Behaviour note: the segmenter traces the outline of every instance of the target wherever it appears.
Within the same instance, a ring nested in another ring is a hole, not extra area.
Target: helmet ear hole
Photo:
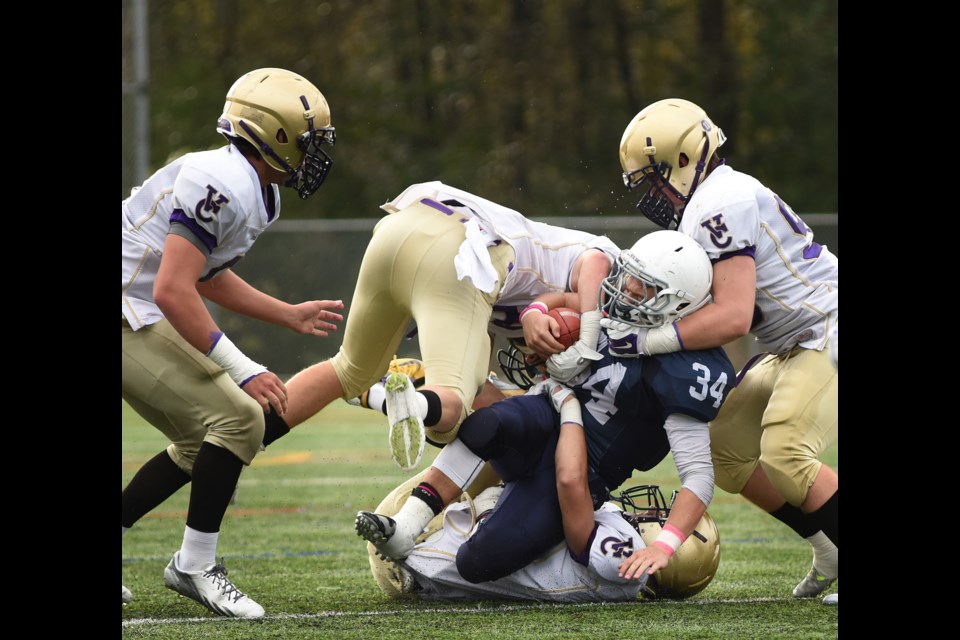
[[[678,160],[678,164],[680,168],[686,167],[689,163],[689,157],[684,153],[680,153]]]
[[[301,198],[307,198],[319,188],[332,166],[332,160],[326,152],[318,147],[322,144],[334,144],[335,130],[330,124],[329,106],[320,91],[306,78],[287,70],[275,68],[265,68],[252,71],[240,77],[228,91],[223,112],[218,122],[218,131],[229,138],[241,137],[257,149],[264,161],[272,168],[289,176],[283,186],[295,188]],[[301,138],[312,144],[301,144]]]

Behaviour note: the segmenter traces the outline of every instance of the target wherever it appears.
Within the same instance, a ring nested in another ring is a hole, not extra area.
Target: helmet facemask
[[[301,165],[292,174],[285,186],[296,189],[301,199],[307,199],[322,185],[332,166],[332,159],[321,147],[325,144],[334,145],[336,137],[333,126],[320,129],[311,129],[300,135],[297,141],[298,148],[305,153]]]
[[[531,352],[524,351],[512,340],[508,350],[500,349],[496,355],[501,369],[508,380],[521,389],[528,390],[544,377],[542,370],[544,363],[543,359]]]
[[[629,251],[624,251],[619,258],[616,271],[601,282],[600,306],[607,317],[640,328],[655,328],[674,321],[691,304],[698,302],[690,293],[671,287],[669,283],[657,278],[643,270],[642,266]]]
[[[684,208],[688,199],[680,193],[670,184],[669,179],[673,168],[666,162],[652,163],[645,167],[628,173],[623,173],[623,181],[629,192],[639,191],[641,197],[636,207],[649,219],[659,226],[670,230],[677,229]],[[667,191],[676,199],[682,202],[682,206],[676,207],[672,199],[667,195]]]
[[[640,523],[655,522],[664,525],[669,517],[670,509],[658,485],[638,485],[623,490],[617,494],[611,495],[611,500],[620,504],[623,511],[623,516],[634,528],[639,530]]]

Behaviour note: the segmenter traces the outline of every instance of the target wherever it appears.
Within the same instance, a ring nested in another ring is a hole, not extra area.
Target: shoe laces
[[[246,596],[227,578],[228,572],[224,564],[223,558],[221,558],[219,563],[215,565],[208,570],[204,571],[203,576],[212,580],[216,589],[220,590],[226,597],[234,602]]]

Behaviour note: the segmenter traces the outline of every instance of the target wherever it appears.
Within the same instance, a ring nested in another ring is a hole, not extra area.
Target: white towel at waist
[[[487,247],[495,244],[496,238],[491,234],[481,228],[476,219],[471,218],[464,223],[466,234],[465,240],[460,246],[458,253],[454,260],[458,279],[470,278],[476,288],[485,293],[490,293],[497,289],[499,282],[499,276],[491,260]]]

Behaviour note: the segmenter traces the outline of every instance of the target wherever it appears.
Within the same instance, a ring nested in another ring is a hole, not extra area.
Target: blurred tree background
[[[800,212],[838,212],[838,1],[822,0],[792,3],[766,0],[147,0],[151,171],[181,153],[222,145],[214,129],[228,86],[245,71],[264,66],[288,67],[313,81],[327,97],[338,134],[332,175],[318,196],[302,203],[287,196],[284,217],[379,217],[378,206],[411,183],[437,179],[509,205],[531,216],[629,214],[634,200],[622,187],[617,150],[621,134],[633,115],[649,103],[666,97],[683,97],[702,105],[729,137],[722,153],[733,166],[757,176]],[[123,0],[123,80],[132,79],[130,14],[133,0]],[[141,179],[122,166],[122,197]],[[123,130],[123,145],[135,143],[128,130]]]
[[[678,96],[699,103],[729,136],[721,152],[731,165],[764,181],[799,213],[838,213],[838,1],[829,0],[479,0],[122,0],[122,198],[142,179],[133,160],[139,147],[132,107],[138,95],[148,104],[149,173],[181,154],[225,144],[214,128],[228,88],[244,72],[267,65],[292,69],[314,82],[328,99],[338,138],[331,175],[319,192],[306,202],[285,191],[282,224],[294,219],[380,218],[380,205],[413,183],[437,179],[519,210],[529,216],[597,216],[586,230],[608,234],[624,247],[650,228],[634,209],[635,197],[623,188],[617,149],[623,130],[637,112],[652,101]],[[235,270],[257,286],[283,299],[342,298],[348,303],[370,227],[351,232],[267,233]],[[311,340],[232,315],[220,322],[247,353],[278,371],[291,371],[334,353],[340,339]],[[611,233],[611,217],[636,214],[638,226]],[[822,230],[812,223],[820,239],[837,252],[837,226]],[[135,50],[145,51],[146,81],[137,83]],[[146,37],[137,36],[134,16],[142,10]]]

